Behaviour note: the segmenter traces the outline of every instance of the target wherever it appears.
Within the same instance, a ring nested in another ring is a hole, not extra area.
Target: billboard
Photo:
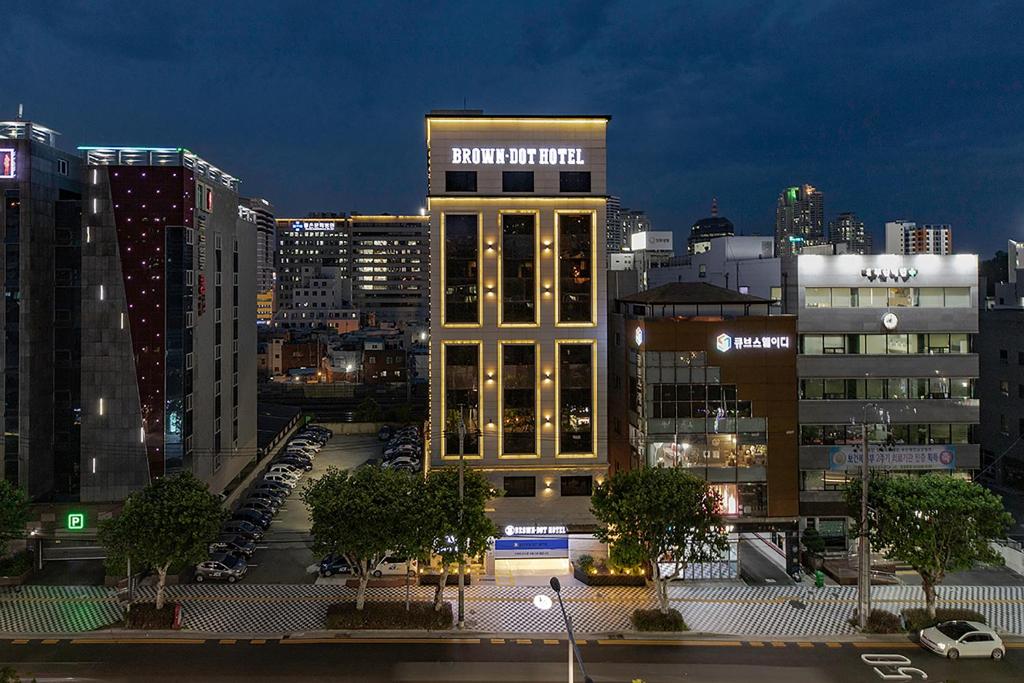
[[[869,467],[875,469],[904,470],[951,470],[956,468],[956,446],[952,444],[937,444],[933,445],[881,445],[869,446]],[[844,445],[829,448],[828,459],[829,470],[860,470],[863,464],[863,445]]]
[[[0,150],[0,178],[8,179],[16,177],[16,149],[4,148]]]

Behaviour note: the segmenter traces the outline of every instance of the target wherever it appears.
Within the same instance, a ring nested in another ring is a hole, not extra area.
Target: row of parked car
[[[258,481],[221,530],[221,535],[209,546],[210,558],[196,566],[195,581],[218,580],[234,583],[244,576],[248,568],[248,561],[255,551],[256,545],[269,527],[275,514],[298,483],[304,473],[312,470],[314,458],[333,434],[330,430],[317,426],[307,426],[287,443],[285,448],[269,466],[262,479]]]
[[[378,438],[385,442],[382,451],[381,466],[385,468],[414,472],[420,471],[422,463],[423,445],[418,428],[414,426],[409,426],[396,429],[387,424],[378,431]]]

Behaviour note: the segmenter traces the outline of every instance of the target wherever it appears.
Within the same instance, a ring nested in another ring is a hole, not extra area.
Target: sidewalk
[[[855,635],[848,621],[856,604],[855,587],[807,588],[803,586],[777,587],[675,585],[670,588],[670,600],[694,632],[747,637],[834,637]],[[356,590],[337,585],[175,585],[167,589],[168,599],[183,604],[183,629],[195,633],[283,634],[321,632],[328,604],[353,599]],[[79,633],[116,624],[123,616],[114,592],[104,588],[31,586],[0,593],[0,633]],[[564,628],[558,609],[538,610],[532,603],[537,593],[551,594],[543,587],[481,585],[466,588],[467,625],[470,631],[492,634],[536,633],[559,634]],[[634,609],[656,607],[651,589],[565,587],[561,593],[580,633],[622,633],[630,631],[629,616]],[[991,624],[1006,633],[1024,635],[1024,586],[950,586],[939,588],[940,606],[959,606],[980,610]],[[909,586],[886,586],[873,589],[873,606],[895,612],[922,603],[922,590]],[[403,588],[370,588],[366,599],[400,601],[406,596]],[[412,600],[431,600],[434,591],[431,587],[412,587]],[[144,587],[137,596],[139,601],[153,600],[153,589]],[[448,588],[445,594],[450,603],[456,599],[456,589]]]

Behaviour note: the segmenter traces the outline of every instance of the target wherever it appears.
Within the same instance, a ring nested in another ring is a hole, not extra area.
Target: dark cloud
[[[82,1],[20,3],[7,9],[5,41],[0,41],[0,114],[11,115],[22,101],[29,115],[65,132],[64,144],[183,144],[243,178],[245,191],[270,197],[284,215],[316,210],[409,211],[420,207],[424,190],[423,114],[431,108],[471,106],[495,112],[610,113],[610,188],[629,206],[647,208],[660,228],[682,230],[707,211],[712,194],[741,230],[769,232],[777,194],[784,185],[810,181],[825,191],[827,214],[856,210],[877,234],[891,217],[953,223],[958,246],[989,252],[1009,237],[1024,238],[1024,137],[1019,130],[1024,110],[1024,49],[1017,35],[1024,8],[1017,2],[696,2],[342,3],[256,2],[99,3]]]

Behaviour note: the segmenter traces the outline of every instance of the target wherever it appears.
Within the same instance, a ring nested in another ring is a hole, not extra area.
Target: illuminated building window
[[[594,454],[595,398],[595,344],[589,343],[557,342],[558,381],[557,400],[558,417],[557,422],[557,456]]]
[[[594,323],[593,310],[595,301],[593,271],[593,216],[589,214],[559,214],[557,222],[557,245],[558,323]]]
[[[460,419],[465,424],[464,454],[479,457],[481,453],[480,443],[481,387],[481,345],[477,342],[471,343],[445,343],[442,347],[442,358],[444,382],[443,391],[444,438],[445,456],[458,456],[460,452]]]
[[[502,245],[501,252],[502,280],[501,323],[506,324],[534,324],[538,323],[537,310],[537,259],[536,214],[502,214]]]
[[[480,324],[479,294],[480,282],[479,258],[480,252],[480,232],[479,217],[475,215],[445,215],[443,220],[444,298],[443,323],[448,324]]]
[[[500,454],[511,456],[538,455],[537,356],[536,344],[531,343],[504,343],[500,345],[501,361],[501,443]]]

